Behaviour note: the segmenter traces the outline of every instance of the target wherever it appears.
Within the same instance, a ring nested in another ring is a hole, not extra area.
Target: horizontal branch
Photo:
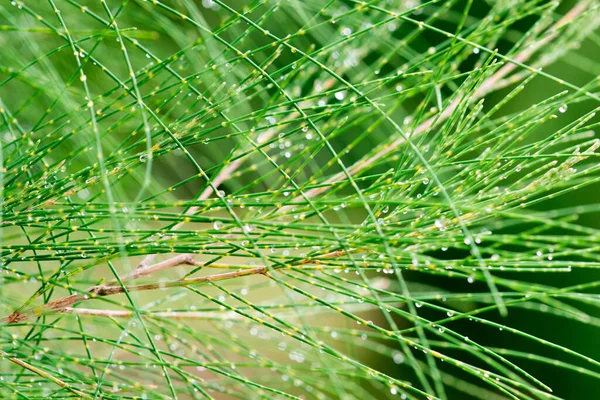
[[[50,313],[59,312],[65,312],[70,308],[75,305],[93,298],[104,297],[115,295],[127,292],[155,290],[171,287],[181,287],[209,282],[224,280],[240,277],[261,274],[265,275],[267,268],[263,266],[246,269],[242,269],[234,271],[192,278],[183,279],[154,283],[135,285],[120,285],[108,284],[98,285],[88,288],[85,292],[71,295],[62,298],[37,307],[33,307],[26,310],[18,310],[0,320],[0,324],[12,324],[24,321],[30,318]],[[191,262],[185,255],[181,255],[165,261],[143,269],[144,275],[172,266]],[[180,263],[175,264],[172,260],[176,258]],[[130,274],[125,278],[133,279]],[[196,262],[192,260],[195,266]]]
[[[140,314],[143,317],[159,318],[182,319],[239,319],[240,315],[233,313],[229,313],[202,311],[158,311],[156,312],[149,312]],[[86,308],[78,308],[66,307],[63,312],[73,314],[117,318],[130,318],[134,315],[134,311],[122,310],[94,309]]]
[[[121,276],[121,281],[132,280],[138,279],[138,278],[152,274],[159,271],[183,264],[198,266],[203,265],[202,263],[198,262],[193,259],[193,255],[189,254],[181,254],[152,265],[145,265],[139,268],[134,269],[133,271],[128,274]],[[117,283],[116,279],[111,284]]]

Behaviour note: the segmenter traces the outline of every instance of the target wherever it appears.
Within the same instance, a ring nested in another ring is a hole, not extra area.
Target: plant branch
[[[51,381],[77,395],[81,398],[90,399],[93,397],[74,388],[65,382],[42,370],[18,358],[10,356],[9,354],[0,349],[0,356],[5,357],[10,361],[30,371],[39,376]]]
[[[203,283],[261,274],[266,276],[269,269],[265,266],[238,268],[238,270],[198,277],[136,285],[117,285],[116,280],[108,283],[90,287],[82,293],[70,295],[37,307],[32,307],[26,310],[18,310],[0,320],[0,324],[12,324],[24,321],[32,317],[54,312],[63,312],[74,313],[72,306],[93,298],[110,296],[127,292],[156,290],[171,287],[181,287]],[[137,269],[128,274],[121,277],[121,281],[137,279],[165,269],[184,264],[193,265],[204,265],[194,260],[191,254],[181,254],[153,265]],[[346,252],[342,250],[337,250],[320,256],[318,260],[313,258],[296,261],[296,265],[320,264],[320,259],[329,259],[339,257]],[[98,315],[104,315],[108,314],[123,317],[130,315],[128,311],[114,313],[110,310],[97,310]],[[221,264],[210,264],[214,266],[232,268],[237,266]],[[91,310],[88,314],[92,314]]]
[[[72,306],[93,298],[104,297],[110,296],[127,292],[156,290],[171,287],[180,287],[215,281],[230,279],[245,276],[261,274],[266,274],[267,268],[263,266],[246,269],[241,269],[234,271],[198,277],[136,285],[127,285],[121,286],[110,283],[98,285],[89,288],[82,293],[70,295],[37,307],[33,307],[26,310],[18,310],[0,320],[0,324],[12,324],[24,321],[32,317],[55,312],[64,312]],[[143,272],[135,275],[131,274],[125,277],[127,279],[134,279],[151,273],[160,270],[177,265],[184,264],[188,264],[199,265],[195,261],[188,259],[189,255],[185,254],[139,270]],[[175,258],[179,263],[173,262]]]
[[[156,317],[161,318],[184,319],[238,319],[241,317],[237,314],[227,314],[202,311],[187,311],[183,312],[175,311],[166,311],[162,312],[142,313],[141,317]],[[80,308],[66,307],[63,311],[67,313],[82,315],[87,315],[116,318],[130,318],[134,316],[134,312],[125,310],[92,309],[88,308]]]
[[[138,278],[152,274],[159,271],[183,264],[198,266],[203,264],[194,260],[192,254],[181,254],[152,265],[138,267],[128,274],[121,276],[122,281],[139,279]],[[109,284],[116,284],[118,280],[114,280]]]

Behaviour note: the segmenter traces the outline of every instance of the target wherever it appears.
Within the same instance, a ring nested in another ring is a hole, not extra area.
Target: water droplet
[[[395,364],[402,364],[405,360],[405,359],[402,353],[398,351],[394,351],[392,354],[392,357]]]
[[[561,113],[565,113],[567,111],[568,107],[566,104],[561,106],[558,109],[559,112]]]
[[[346,96],[347,92],[344,90],[343,90],[335,93],[335,98],[340,101],[344,100]]]
[[[226,195],[225,191],[221,190],[218,190],[217,192],[217,196],[222,198],[226,196]]]

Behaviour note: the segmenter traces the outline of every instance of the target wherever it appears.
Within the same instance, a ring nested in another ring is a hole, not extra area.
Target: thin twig
[[[231,313],[224,314],[219,312],[197,311],[186,311],[182,312],[178,311],[159,311],[157,312],[140,313],[142,317],[181,319],[225,319],[229,320],[242,318],[239,314]],[[63,311],[67,313],[82,315],[88,315],[115,318],[130,318],[134,316],[134,312],[125,310],[92,309],[88,308],[78,308],[66,307]]]
[[[34,373],[35,374],[53,382],[65,389],[66,389],[75,394],[81,398],[90,399],[93,397],[74,388],[70,385],[58,378],[57,378],[43,370],[40,369],[18,358],[10,356],[9,354],[0,349],[0,356],[5,357],[10,361]]]
[[[66,309],[74,305],[93,298],[105,297],[126,292],[155,290],[172,287],[180,287],[209,282],[224,280],[239,277],[266,273],[267,268],[263,266],[246,269],[241,269],[234,271],[192,278],[182,279],[163,282],[135,285],[124,285],[124,286],[109,284],[97,285],[89,288],[82,293],[70,295],[37,307],[33,307],[26,310],[18,310],[0,320],[0,324],[12,324],[24,321],[32,317],[55,312],[65,312]],[[155,271],[154,266],[147,268]],[[179,263],[187,263],[186,259]]]
[[[37,307],[33,307],[26,310],[18,310],[0,320],[0,324],[12,324],[24,321],[32,317],[55,312],[74,312],[72,306],[93,298],[104,297],[124,293],[124,292],[156,290],[172,287],[181,287],[203,283],[261,274],[267,275],[268,268],[264,266],[252,267],[248,266],[221,264],[209,264],[212,267],[236,268],[238,270],[198,277],[136,285],[117,285],[115,281],[105,284],[90,287],[82,293],[70,295]],[[156,264],[135,270],[121,278],[121,282],[147,276],[155,272],[183,264],[194,265],[204,265],[193,259],[191,254],[182,254]],[[292,263],[298,265],[319,264],[321,259],[329,259],[338,257],[346,252],[343,250],[338,250],[322,255],[317,258],[303,259]],[[98,316],[103,312],[99,309]],[[122,314],[123,318],[127,314]]]
[[[128,274],[121,276],[121,281],[132,280],[138,279],[143,276],[146,276],[159,271],[183,264],[198,266],[203,264],[194,260],[192,254],[181,254],[155,264],[141,267],[137,268]],[[115,284],[118,282],[115,280],[110,283]]]
[[[263,266],[250,269],[243,269],[235,271],[192,278],[159,282],[155,282],[146,284],[132,285],[126,285],[122,286],[116,285],[100,285],[93,288],[92,295],[101,297],[133,291],[144,291],[162,289],[172,287],[181,287],[206,282],[210,282],[223,280],[250,275],[265,274],[267,268]]]

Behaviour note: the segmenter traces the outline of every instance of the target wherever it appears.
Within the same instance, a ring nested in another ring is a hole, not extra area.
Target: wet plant
[[[488,1],[194,0],[25,0],[0,3],[0,288],[3,300],[0,327],[0,398],[166,399],[170,398],[493,399],[585,398],[600,382],[600,353],[593,345],[600,322],[598,165],[600,5],[597,0],[564,1],[520,0]]]

